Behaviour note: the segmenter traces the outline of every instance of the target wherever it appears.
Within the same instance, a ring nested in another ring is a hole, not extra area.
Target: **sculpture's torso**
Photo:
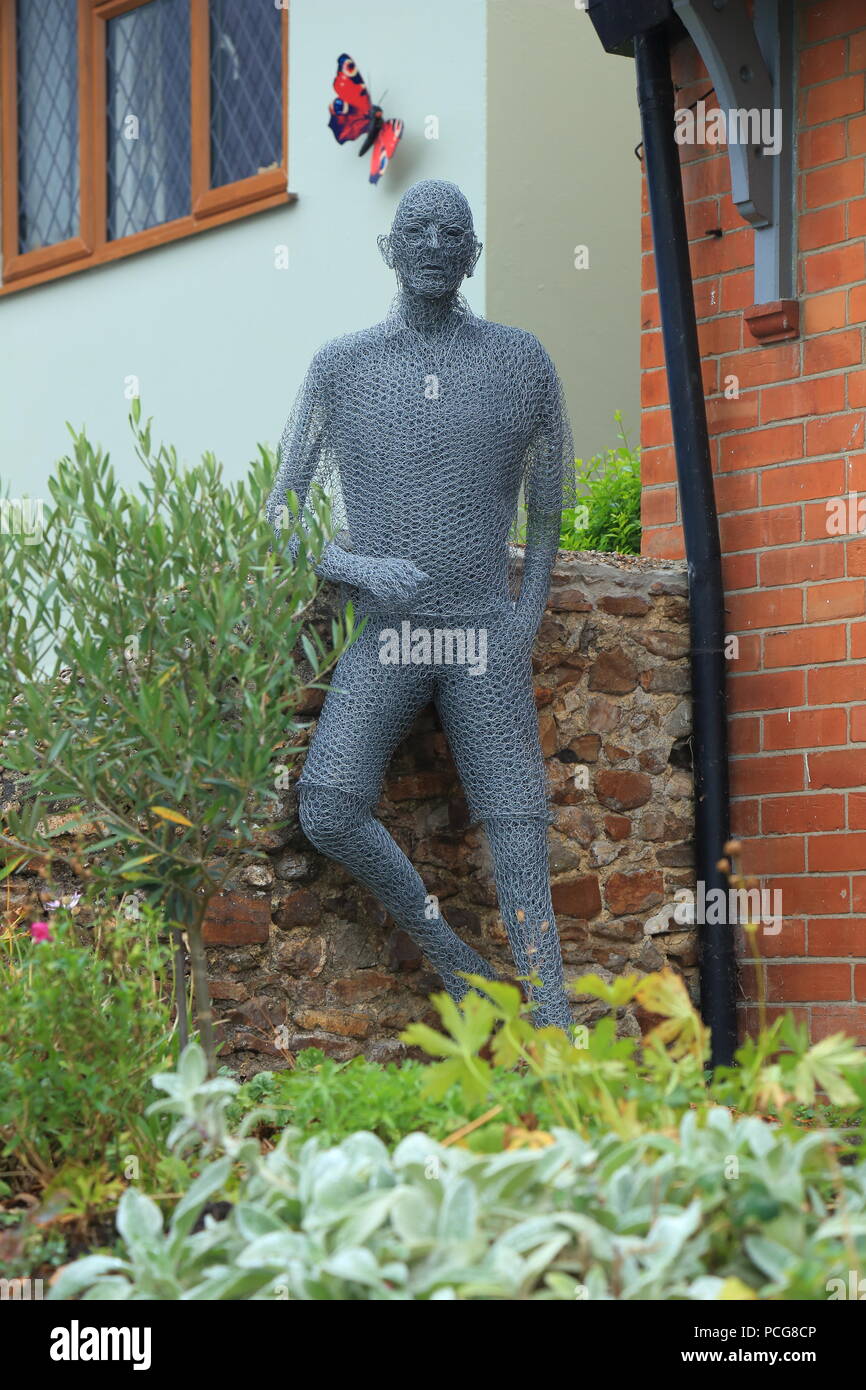
[[[411,600],[412,614],[465,615],[502,611],[510,602],[508,535],[516,517],[523,470],[550,389],[550,361],[532,334],[465,314],[432,345],[394,319],[329,344],[316,356],[326,420],[326,463],[317,480],[336,491],[339,521],[347,527],[353,551],[362,555],[405,558],[414,562],[429,576]]]

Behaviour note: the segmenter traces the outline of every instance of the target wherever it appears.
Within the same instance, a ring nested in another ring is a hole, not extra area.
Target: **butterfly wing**
[[[368,131],[373,117],[373,105],[359,69],[349,54],[342,54],[338,59],[338,66],[334,84],[335,97],[329,108],[330,117],[329,126],[339,144],[358,139]]]
[[[370,177],[370,182],[375,185],[384,173],[395,152],[403,133],[404,125],[402,121],[397,119],[391,119],[383,123],[375,142],[371,156]]]

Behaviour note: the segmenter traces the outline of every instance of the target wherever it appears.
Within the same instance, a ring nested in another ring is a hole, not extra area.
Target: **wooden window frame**
[[[17,82],[15,0],[0,0],[0,158],[2,162],[2,236],[3,270],[0,296],[115,260],[296,200],[287,189],[289,25],[289,7],[281,8],[283,117],[281,159],[277,168],[215,188],[211,188],[209,0],[186,0],[190,7],[191,171],[191,213],[115,240],[107,240],[107,187],[105,21],[147,4],[151,0],[78,0],[78,80],[80,200],[78,236],[22,254],[19,247]]]

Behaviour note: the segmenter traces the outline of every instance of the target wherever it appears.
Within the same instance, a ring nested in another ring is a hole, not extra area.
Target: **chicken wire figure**
[[[374,813],[390,759],[425,704],[434,701],[463,785],[473,823],[483,822],[491,852],[499,905],[519,974],[541,980],[528,986],[536,1023],[567,1028],[571,1022],[549,885],[547,788],[532,686],[531,650],[543,615],[559,539],[562,507],[574,501],[574,456],[559,380],[549,356],[531,333],[478,318],[458,291],[481,255],[469,205],[455,185],[432,179],[411,186],[397,208],[390,234],[378,239],[383,258],[396,272],[399,291],[385,322],[327,343],[314,357],[281,439],[279,469],[266,510],[278,535],[290,490],[303,507],[314,483],[329,492],[339,528],[316,564],[321,577],[339,583],[366,626],[336,667],[299,781],[300,820],[308,840],[364,884],[419,946],[456,1001],[468,988],[459,971],[495,978],[491,965],[452,931],[412,865]],[[525,510],[525,562],[518,573],[513,548],[522,494]]]

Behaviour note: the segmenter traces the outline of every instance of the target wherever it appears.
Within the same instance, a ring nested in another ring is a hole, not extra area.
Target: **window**
[[[1,294],[181,237],[247,214],[291,201],[287,188],[287,83],[288,11],[274,0],[0,0],[3,280]]]

